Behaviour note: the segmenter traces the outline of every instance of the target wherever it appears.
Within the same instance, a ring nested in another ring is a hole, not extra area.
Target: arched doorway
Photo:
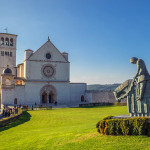
[[[41,104],[51,104],[57,102],[57,93],[55,87],[51,85],[47,85],[43,87],[40,92],[41,102]]]
[[[81,102],[84,102],[84,96],[82,94],[81,98]]]
[[[47,104],[47,93],[44,91],[42,94],[42,104]]]
[[[17,105],[17,98],[14,99],[14,104]]]
[[[52,91],[49,93],[49,103],[54,103],[54,95]]]

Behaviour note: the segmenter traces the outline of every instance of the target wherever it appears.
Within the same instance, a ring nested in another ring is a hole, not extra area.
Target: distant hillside
[[[89,85],[87,86],[87,90],[92,90],[105,91],[113,91],[121,84],[108,84],[104,85],[96,84],[92,84],[94,85]]]

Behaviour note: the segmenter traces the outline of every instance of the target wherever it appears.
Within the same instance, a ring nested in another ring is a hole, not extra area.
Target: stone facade
[[[86,89],[86,83],[70,83],[70,63],[68,60],[68,53],[65,52],[61,53],[53,44],[49,39],[46,43],[41,46],[38,50],[34,52],[29,49],[25,50],[25,59],[23,63],[16,65],[16,35],[9,34],[5,33],[0,33],[1,40],[0,51],[6,51],[13,52],[14,58],[12,55],[13,60],[10,60],[6,54],[0,56],[4,58],[2,60],[0,57],[0,61],[4,60],[3,65],[0,71],[1,77],[1,103],[4,105],[15,105],[19,104],[24,105],[32,105],[37,104],[48,105],[52,105],[56,103],[60,105],[66,105],[80,103],[81,101],[81,96],[84,96]],[[11,47],[9,42],[13,36],[13,46]],[[9,43],[5,43],[6,36]],[[8,72],[5,70],[9,69],[12,71]],[[4,44],[3,41],[3,36],[4,37]]]
[[[1,62],[0,68],[1,80],[0,95],[1,105],[15,105],[19,104],[24,105],[52,105],[56,103],[60,105],[75,105],[79,104],[83,102],[91,103],[104,102],[111,102],[109,103],[115,102],[112,92],[87,91],[87,87],[86,83],[70,83],[70,63],[68,59],[68,53],[64,52],[61,53],[53,44],[48,38],[47,42],[41,46],[38,50],[34,51],[30,49],[25,50],[25,60],[20,64],[16,65],[16,45],[17,35],[10,34],[6,33],[0,33],[0,64]]]

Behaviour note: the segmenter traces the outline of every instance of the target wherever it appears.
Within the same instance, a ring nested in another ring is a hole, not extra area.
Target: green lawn
[[[109,115],[114,115],[127,114],[127,106],[109,106],[105,107],[85,108],[69,108],[49,110],[33,111],[25,112],[23,116],[17,121],[6,127],[0,128],[0,150],[5,149],[13,150],[22,149],[28,149],[26,150],[34,149],[38,149],[57,150],[61,149],[70,150],[89,150],[96,149],[94,150],[101,149],[111,150],[128,149],[150,149],[150,138],[143,136],[107,136],[101,135],[97,133],[96,124],[99,120]]]

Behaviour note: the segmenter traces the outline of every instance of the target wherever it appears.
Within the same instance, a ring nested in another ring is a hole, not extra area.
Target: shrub
[[[98,132],[101,132],[99,130],[99,126],[101,121],[99,121],[96,125],[97,130],[98,128]],[[104,118],[102,119],[104,120],[110,119],[114,116],[108,116]],[[102,125],[102,124],[101,123],[101,125]],[[103,124],[103,126],[104,126],[104,125]]]
[[[143,117],[139,117],[123,119],[112,119],[112,116],[107,116],[109,117],[106,117],[102,120],[98,122],[96,126],[97,128],[99,133],[106,135],[146,135],[150,136],[150,123],[148,123],[149,118]]]
[[[115,102],[114,105],[119,106],[127,106],[127,103],[125,102]]]

